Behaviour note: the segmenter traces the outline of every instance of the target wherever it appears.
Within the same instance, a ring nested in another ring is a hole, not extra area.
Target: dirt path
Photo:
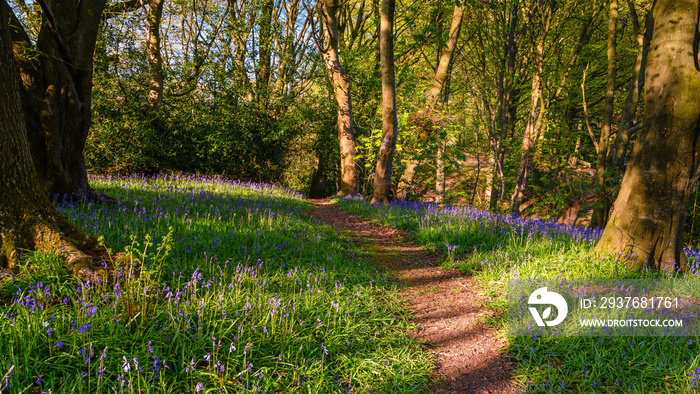
[[[510,378],[512,363],[502,355],[506,341],[496,336],[492,329],[484,323],[484,315],[493,313],[479,306],[489,298],[479,294],[483,290],[477,282],[456,270],[448,271],[433,264],[437,258],[413,243],[402,232],[376,225],[354,215],[341,211],[328,200],[312,200],[318,209],[310,212],[311,216],[334,227],[358,246],[374,254],[377,262],[390,270],[402,286],[401,294],[414,312],[414,321],[420,326],[416,336],[428,343],[437,361],[436,375],[442,378],[432,391],[436,393],[515,393],[520,391],[517,386]]]

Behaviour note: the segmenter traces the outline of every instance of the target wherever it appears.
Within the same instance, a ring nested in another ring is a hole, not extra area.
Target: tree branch
[[[103,21],[116,16],[135,11],[139,9],[141,4],[139,0],[127,0],[109,6],[105,8],[101,16]]]

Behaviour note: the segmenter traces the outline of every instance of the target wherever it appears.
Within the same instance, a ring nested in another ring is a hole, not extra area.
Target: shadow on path
[[[413,312],[414,320],[420,329],[413,335],[426,342],[435,357],[437,382],[431,391],[435,393],[516,393],[522,391],[509,377],[514,364],[504,356],[505,340],[497,336],[489,326],[484,323],[485,316],[494,313],[480,306],[490,298],[480,294],[484,290],[479,283],[457,270],[446,270],[436,265],[437,256],[430,254],[410,240],[406,233],[370,223],[366,220],[343,211],[327,200],[311,200],[317,207],[308,215],[330,225],[361,248],[373,254],[375,263],[388,269],[402,286],[401,295]]]

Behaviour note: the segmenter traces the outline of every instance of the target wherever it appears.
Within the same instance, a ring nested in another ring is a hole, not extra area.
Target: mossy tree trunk
[[[625,259],[631,267],[659,269],[667,272],[688,270],[683,249],[683,229],[690,198],[697,188],[700,171],[700,108],[697,104],[697,94],[700,90],[700,76],[694,43],[697,32],[698,14],[698,0],[658,0],[655,5],[651,47],[647,61],[645,77],[645,112],[644,125],[635,143],[619,193],[597,249],[601,255],[615,254]]]
[[[77,275],[88,276],[92,273],[92,259],[81,251],[97,247],[97,240],[85,234],[60,215],[47,198],[37,178],[30,153],[20,94],[20,83],[16,65],[13,56],[9,28],[9,9],[4,2],[0,7],[0,265],[13,267],[18,261],[23,250],[36,250],[51,251],[64,255],[71,270]]]
[[[21,76],[21,88],[22,106],[30,151],[39,181],[47,192],[56,195],[74,195],[95,197],[88,184],[83,152],[91,121],[92,76],[93,72],[93,54],[105,0],[73,0],[68,2],[56,0],[39,0],[42,10],[42,24],[35,43],[32,41],[6,2],[2,0],[0,4],[10,21],[12,28],[10,33],[14,51],[14,57]]]

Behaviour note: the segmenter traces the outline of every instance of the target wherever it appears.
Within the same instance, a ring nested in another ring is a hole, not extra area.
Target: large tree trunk
[[[373,181],[374,191],[371,203],[387,203],[389,199],[389,192],[391,187],[392,163],[398,132],[398,122],[396,108],[396,89],[394,65],[394,55],[393,28],[395,8],[395,0],[382,0],[380,34],[380,49],[382,84],[382,112],[383,126],[381,143],[377,157],[377,163]]]
[[[327,70],[330,76],[337,105],[338,131],[340,150],[340,170],[341,174],[339,190],[343,194],[356,194],[359,190],[359,184],[355,168],[356,146],[353,132],[352,109],[352,104],[350,88],[350,79],[343,69],[339,60],[338,39],[338,31],[336,17],[336,13],[338,6],[338,0],[324,0],[322,12],[324,33],[328,39],[328,44],[324,49],[322,43],[317,42]]]
[[[611,0],[609,7],[609,20],[607,42],[607,51],[608,69],[606,93],[604,99],[604,115],[600,138],[597,151],[596,172],[596,207],[594,208],[591,225],[595,227],[602,228],[605,224],[607,220],[610,208],[610,203],[606,183],[606,172],[608,169],[608,153],[614,106],[614,96],[616,72],[616,45],[618,10],[618,4],[617,0]]]
[[[616,254],[627,260],[631,267],[660,269],[668,272],[688,269],[683,249],[683,228],[690,198],[697,188],[700,171],[700,107],[696,103],[697,93],[700,89],[700,77],[694,52],[694,40],[697,33],[698,0],[658,0],[655,5],[655,17],[651,48],[648,57],[645,81],[645,115],[644,126],[637,139],[617,198],[603,235],[597,246],[599,254]]]
[[[93,56],[101,15],[106,0],[75,0],[67,4],[57,0],[48,0],[44,12],[44,20],[35,45],[31,41],[4,0],[0,5],[10,17],[13,28],[11,34],[14,47],[14,56],[21,75],[24,119],[32,158],[40,183],[48,193],[55,195],[71,195],[94,196],[88,184],[83,152],[87,135],[91,124],[91,108]]]
[[[462,24],[464,10],[464,6],[456,5],[455,6],[446,48],[441,53],[438,65],[426,102],[429,108],[435,107],[442,99],[447,92],[445,90],[446,83],[450,74],[451,67]],[[402,176],[399,181],[396,197],[400,200],[404,200],[412,187],[417,168],[419,164],[418,160],[412,159],[407,163]],[[418,144],[424,144],[427,140],[427,134],[422,133],[417,140]]]
[[[92,259],[82,251],[97,246],[96,239],[88,236],[74,226],[61,216],[46,197],[37,179],[26,137],[27,133],[21,109],[20,86],[16,65],[13,58],[8,21],[10,11],[4,0],[0,6],[0,265],[12,267],[18,263],[22,250],[43,250],[63,254],[74,273],[83,276],[89,276],[92,272]]]

